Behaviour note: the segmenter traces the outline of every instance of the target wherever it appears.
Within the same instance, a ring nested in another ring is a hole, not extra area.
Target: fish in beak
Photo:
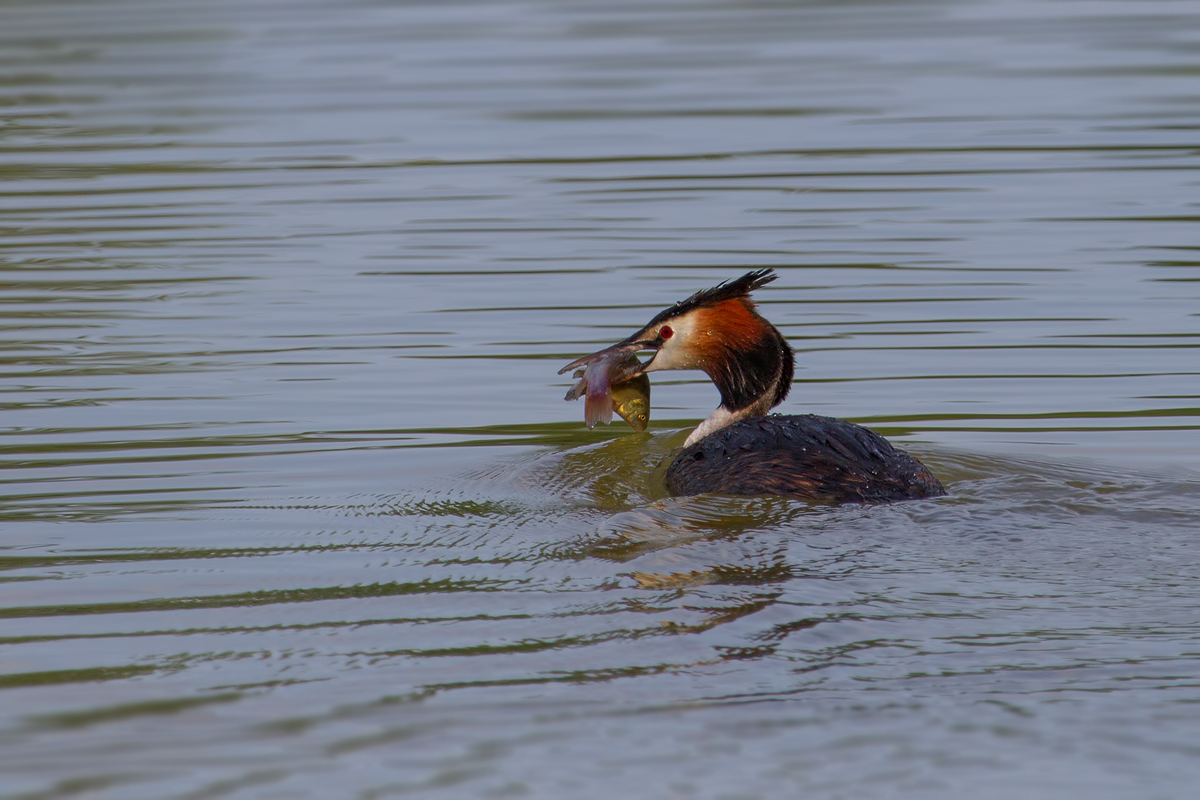
[[[636,355],[637,349],[624,342],[578,360],[561,371],[583,366],[573,376],[580,379],[567,393],[564,399],[573,400],[585,395],[585,422],[590,430],[598,422],[610,423],[614,409],[635,431],[644,431],[648,425],[650,409],[650,381]]]

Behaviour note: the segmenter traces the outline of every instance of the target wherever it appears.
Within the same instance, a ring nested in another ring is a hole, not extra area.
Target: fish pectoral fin
[[[578,399],[586,394],[588,383],[586,379],[582,379],[569,389],[564,397],[564,400],[569,401],[577,400]]]

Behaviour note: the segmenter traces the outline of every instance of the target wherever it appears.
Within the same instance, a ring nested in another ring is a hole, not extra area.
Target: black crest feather
[[[700,291],[660,312],[648,323],[647,327],[653,326],[697,308],[740,297],[746,297],[752,292],[773,281],[778,277],[770,267],[751,271],[738,278],[723,282],[714,287]]]

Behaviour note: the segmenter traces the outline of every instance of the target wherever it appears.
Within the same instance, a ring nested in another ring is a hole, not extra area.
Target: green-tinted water
[[[34,1],[0,2],[0,795],[16,797],[617,797],[1190,797],[1200,773],[1198,456],[1200,14],[1185,2],[501,3]],[[817,509],[775,499],[665,498],[654,469],[718,398],[698,373],[656,375],[650,433],[583,426],[581,404],[563,404],[565,362],[623,337],[687,293],[765,265],[781,274],[757,299],[798,350],[797,383],[782,411],[831,414],[872,425],[914,451],[947,482],[950,498],[878,508]]]

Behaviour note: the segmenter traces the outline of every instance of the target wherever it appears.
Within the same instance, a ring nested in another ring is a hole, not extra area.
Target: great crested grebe
[[[707,492],[736,495],[779,495],[825,504],[888,502],[945,495],[945,489],[923,464],[868,428],[841,420],[813,415],[766,415],[789,395],[794,371],[794,353],[782,334],[758,313],[748,294],[776,279],[773,269],[761,269],[699,292],[657,314],[646,326],[621,342],[570,363],[560,373],[603,360],[619,363],[623,354],[646,350],[655,351],[651,360],[635,371],[616,375],[619,382],[660,370],[697,369],[707,373],[720,392],[721,405],[691,433],[665,473],[667,490],[676,497]]]

